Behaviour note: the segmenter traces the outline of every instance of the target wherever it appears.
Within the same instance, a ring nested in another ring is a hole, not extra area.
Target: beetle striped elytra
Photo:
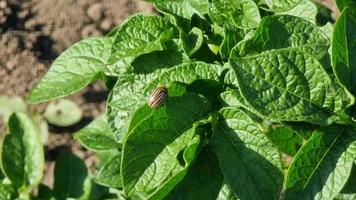
[[[163,86],[159,86],[161,87],[156,88],[150,95],[148,99],[148,106],[152,108],[157,108],[161,106],[165,101],[168,95],[167,92],[167,88]]]

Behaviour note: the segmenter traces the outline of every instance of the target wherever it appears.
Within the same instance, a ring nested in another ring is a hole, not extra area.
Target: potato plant
[[[105,36],[85,39],[73,45],[58,57],[46,75],[31,92],[27,100],[31,103],[38,103],[70,95],[98,80],[103,80],[110,91],[106,113],[79,132],[74,136],[88,149],[101,153],[109,151],[111,156],[94,177],[95,183],[104,186],[117,195],[115,199],[228,199],[255,200],[264,199],[356,199],[356,124],[355,119],[356,71],[356,6],[354,1],[336,0],[341,13],[336,22],[312,2],[304,0],[243,0],[239,1],[219,0],[150,0],[161,15],[135,14]],[[146,100],[156,88],[164,88],[165,95],[156,98],[166,98],[156,106]],[[78,198],[80,191],[70,189],[79,194],[65,193],[54,195],[57,199]],[[79,174],[73,173],[72,181],[79,179]],[[69,184],[65,179],[57,184]]]

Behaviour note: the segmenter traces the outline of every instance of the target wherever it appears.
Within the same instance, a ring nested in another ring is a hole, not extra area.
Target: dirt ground
[[[153,8],[148,4],[138,0],[61,0],[57,1],[53,0],[0,0],[0,95],[18,96],[25,97],[31,89],[44,75],[49,68],[54,59],[63,51],[74,43],[84,38],[91,36],[103,35],[111,29],[121,23],[128,15],[139,12],[153,12]],[[50,133],[48,143],[45,147],[46,151],[46,174],[43,182],[48,185],[52,185],[52,180],[51,175],[53,171],[54,161],[59,154],[63,152],[70,151],[75,153],[85,160],[89,167],[95,164],[93,153],[87,151],[72,139],[72,134],[87,124],[92,120],[104,112],[106,99],[108,94],[101,82],[91,85],[77,94],[68,97],[80,106],[84,114],[82,121],[74,126],[67,128],[61,128],[53,126],[49,126]],[[39,112],[43,112],[46,104],[30,105],[30,109]],[[328,0],[322,0],[323,4],[327,5],[335,10]]]
[[[0,0],[0,95],[4,95],[25,97],[34,85],[43,77],[53,61],[59,54],[74,43],[84,38],[91,36],[98,36],[106,34],[110,30],[121,23],[128,15],[139,12],[152,12],[153,8],[145,2],[137,0],[64,0],[57,1],[53,0]],[[68,97],[80,106],[83,112],[83,118],[81,122],[69,128],[61,128],[53,126],[49,126],[50,135],[46,147],[46,174],[43,182],[48,185],[52,185],[52,180],[51,175],[53,171],[54,161],[60,153],[69,151],[73,152],[83,158],[89,167],[93,165],[95,161],[93,153],[87,151],[72,139],[72,134],[87,124],[92,120],[104,112],[105,107],[105,103],[108,93],[101,82],[92,85],[77,94]],[[30,106],[30,110],[34,110],[42,113],[46,105],[44,104]]]

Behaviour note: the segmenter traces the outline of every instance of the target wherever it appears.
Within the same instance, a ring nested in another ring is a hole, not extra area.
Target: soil
[[[153,12],[151,5],[139,0],[66,0],[57,1],[51,0],[0,0],[0,95],[19,96],[24,98],[39,80],[43,77],[53,61],[60,53],[77,41],[87,37],[104,35],[114,27],[118,25],[129,15],[139,12]],[[62,128],[50,125],[48,142],[45,146],[46,154],[46,170],[43,182],[51,187],[53,180],[52,176],[55,159],[63,152],[72,152],[84,159],[89,168],[95,165],[96,161],[93,153],[84,149],[73,138],[73,133],[86,125],[92,120],[102,114],[105,109],[105,103],[108,93],[102,83],[98,82],[89,86],[78,93],[67,97],[80,106],[83,112],[83,120],[72,127]],[[43,112],[46,104],[30,105],[30,111]],[[4,124],[0,123],[0,131],[4,129]]]

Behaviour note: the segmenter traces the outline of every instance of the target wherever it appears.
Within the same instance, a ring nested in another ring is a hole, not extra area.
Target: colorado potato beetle
[[[157,108],[161,106],[165,101],[168,95],[167,92],[167,88],[163,86],[156,88],[150,95],[147,102],[149,107],[153,108]]]

